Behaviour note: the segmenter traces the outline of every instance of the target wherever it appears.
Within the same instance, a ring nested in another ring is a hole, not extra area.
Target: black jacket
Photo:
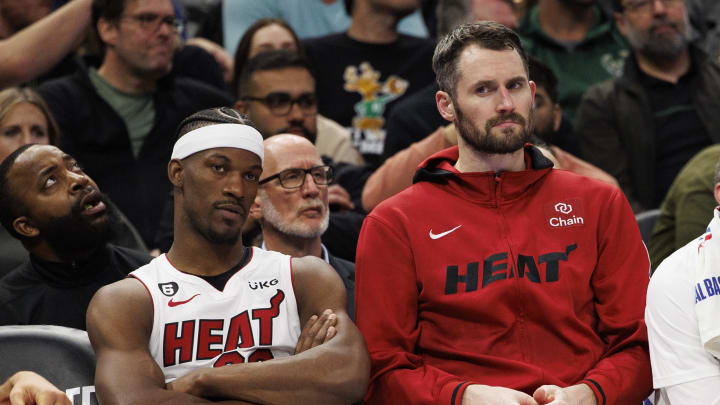
[[[575,133],[579,136],[582,155],[585,159],[616,177],[626,196],[636,212],[655,208],[656,134],[653,115],[647,95],[639,81],[640,72],[634,57],[628,57],[624,72],[620,78],[598,84],[588,89],[578,110],[575,125]],[[692,103],[713,142],[720,142],[720,64],[716,58],[709,58],[697,51],[692,56],[698,73],[691,84]]]
[[[32,255],[25,263],[13,270],[0,280],[0,325],[39,325],[43,324],[63,326],[86,330],[85,316],[88,305],[95,292],[103,286],[125,278],[128,273],[149,262],[152,258],[144,253],[108,244],[99,250],[87,260],[70,265],[45,261]]]

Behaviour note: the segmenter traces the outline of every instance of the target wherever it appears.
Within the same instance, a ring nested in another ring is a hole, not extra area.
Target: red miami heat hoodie
[[[453,166],[458,156],[457,147],[442,151],[425,160],[416,174],[414,185],[376,207],[364,222],[357,249],[356,292],[356,321],[367,342],[372,362],[371,383],[366,399],[367,404],[460,404],[465,389],[470,383],[503,386],[531,394],[544,383],[566,386],[584,382],[593,389],[599,405],[640,403],[651,391],[651,375],[643,314],[650,262],[629,204],[618,188],[556,168],[533,145],[525,147],[526,170],[518,172],[459,173]]]

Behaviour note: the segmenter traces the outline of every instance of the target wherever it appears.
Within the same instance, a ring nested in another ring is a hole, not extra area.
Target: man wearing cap
[[[264,154],[261,135],[232,109],[202,110],[181,122],[168,170],[174,197],[174,240],[170,251],[132,273],[131,277],[101,289],[93,299],[88,310],[88,333],[98,357],[96,385],[99,400],[104,404],[163,402],[178,404],[218,401],[229,404],[260,403],[349,403],[360,399],[365,392],[369,371],[368,354],[361,336],[345,311],[345,289],[335,271],[317,257],[294,258],[275,252],[242,247],[241,230],[256,194]]]

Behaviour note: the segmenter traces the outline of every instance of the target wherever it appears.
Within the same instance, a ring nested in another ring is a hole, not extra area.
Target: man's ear
[[[114,46],[116,42],[118,34],[118,27],[119,21],[110,21],[104,18],[100,18],[97,23],[97,30],[101,40],[104,44]]]
[[[562,121],[562,109],[559,104],[554,104],[553,107],[553,132],[557,132],[560,128]]]
[[[448,121],[453,122],[455,121],[455,116],[454,105],[449,93],[442,91],[438,91],[435,96],[437,106],[438,110],[443,118]]]
[[[168,177],[170,181],[173,185],[175,187],[181,188],[183,186],[184,176],[184,170],[183,163],[176,159],[174,159],[169,162],[168,167]]]
[[[16,232],[24,237],[28,238],[32,238],[37,237],[40,233],[39,229],[33,225],[29,218],[25,216],[22,216],[15,219],[12,224],[13,227]]]
[[[622,13],[618,12],[613,12],[615,23],[620,33],[625,37],[627,37],[626,32],[627,34],[627,27],[625,19]]]
[[[262,199],[258,196],[257,195],[252,204],[251,204],[249,213],[250,217],[258,221],[262,219]]]
[[[720,204],[720,183],[716,183],[714,189],[714,197],[717,203]]]

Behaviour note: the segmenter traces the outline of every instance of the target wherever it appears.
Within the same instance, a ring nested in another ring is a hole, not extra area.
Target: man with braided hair
[[[262,135],[232,109],[221,108],[197,112],[181,123],[168,168],[168,176],[173,186],[174,208],[174,241],[169,251],[132,273],[130,277],[100,290],[92,300],[88,313],[88,332],[98,357],[96,384],[99,399],[104,404],[142,403],[169,401],[175,404],[205,403],[216,399],[228,404],[260,403],[264,404],[307,403],[340,404],[356,401],[364,394],[369,372],[369,360],[363,340],[345,311],[345,290],[340,279],[330,266],[316,257],[294,258],[275,252],[243,247],[241,230],[256,194],[264,154]],[[301,334],[301,323],[306,325]]]

